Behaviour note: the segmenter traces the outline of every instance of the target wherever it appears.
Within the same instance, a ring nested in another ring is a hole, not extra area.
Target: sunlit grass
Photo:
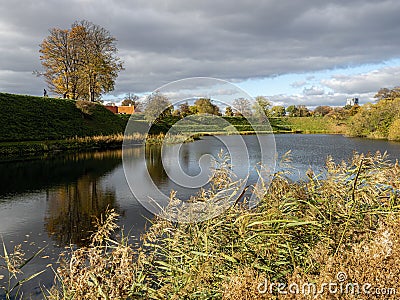
[[[2,275],[0,280],[6,279],[2,285],[0,282],[0,291],[4,292],[5,299],[9,300],[12,299],[23,299],[23,294],[21,290],[22,285],[38,276],[44,272],[44,270],[28,275],[24,274],[24,269],[29,263],[32,260],[42,252],[43,248],[36,252],[35,254],[28,258],[23,250],[21,245],[16,245],[10,253],[8,249],[3,240],[2,245],[2,254],[0,257],[0,270],[2,269],[6,270],[6,276]]]
[[[193,141],[195,137],[187,135],[149,134],[134,133],[130,135],[117,134],[80,137],[75,137],[63,140],[45,141],[12,142],[0,143],[0,156],[5,157],[15,155],[22,157],[25,155],[37,154],[55,151],[82,150],[91,150],[96,149],[100,150],[115,149],[121,148],[124,141],[132,145],[157,144],[173,144]]]

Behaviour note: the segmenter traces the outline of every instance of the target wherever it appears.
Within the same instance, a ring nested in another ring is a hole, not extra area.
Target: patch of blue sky
[[[400,66],[400,58],[397,59],[393,59],[379,63],[364,64],[345,68],[337,68],[311,72],[297,73],[286,74],[273,77],[260,78],[256,79],[250,79],[236,83],[241,88],[254,97],[258,95],[272,96],[273,95],[288,95],[301,94],[305,86],[306,87],[322,87],[329,92],[329,88],[325,87],[320,82],[325,79],[330,79],[334,76],[340,75],[344,75],[348,76],[362,74],[390,66]]]

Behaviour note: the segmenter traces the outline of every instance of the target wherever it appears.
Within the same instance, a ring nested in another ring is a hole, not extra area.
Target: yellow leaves
[[[42,66],[47,70],[44,74],[46,81],[50,83],[50,87],[53,92],[64,95],[71,95],[72,99],[94,100],[104,92],[108,92],[112,90],[119,71],[123,69],[120,59],[116,55],[117,49],[115,45],[115,38],[111,36],[109,32],[103,28],[88,21],[75,22],[70,29],[62,29],[54,28],[50,30],[50,35],[44,39],[40,47]]]

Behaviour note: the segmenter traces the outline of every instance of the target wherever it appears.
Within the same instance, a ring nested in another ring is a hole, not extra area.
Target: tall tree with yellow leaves
[[[70,29],[62,29],[54,28],[50,30],[50,35],[44,39],[40,46],[41,59],[43,67],[45,68],[44,77],[50,88],[54,93],[61,95],[65,98],[95,101],[104,93],[112,91],[118,74],[123,68],[120,58],[117,56],[116,39],[105,29],[86,20],[73,23]]]

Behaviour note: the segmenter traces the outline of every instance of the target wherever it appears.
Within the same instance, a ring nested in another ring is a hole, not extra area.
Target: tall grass
[[[134,133],[130,135],[117,134],[80,137],[75,137],[63,140],[40,141],[14,142],[0,143],[0,157],[16,156],[19,158],[28,155],[56,151],[81,150],[90,150],[97,149],[101,150],[121,148],[124,140],[128,143],[135,145],[154,144],[172,144],[193,141],[193,137],[187,135],[147,134]]]
[[[178,223],[156,218],[147,232],[143,235],[140,247],[132,245],[122,230],[119,234],[121,238],[115,238],[117,214],[112,210],[96,222],[97,230],[92,236],[91,246],[68,250],[55,274],[56,283],[46,294],[47,299],[274,299],[313,299],[314,295],[280,294],[276,287],[270,293],[262,294],[258,289],[263,282],[298,283],[312,283],[318,285],[336,280],[335,276],[340,271],[346,273],[348,282],[368,283],[375,287],[387,287],[400,291],[398,262],[400,258],[400,165],[389,162],[386,155],[378,152],[374,155],[355,154],[350,161],[337,164],[328,157],[325,174],[314,174],[311,169],[307,172],[308,180],[296,182],[289,180],[290,164],[284,161],[285,169],[272,175],[269,189],[263,181],[251,191],[260,199],[260,204],[252,209],[247,208],[246,201],[235,203],[221,214],[211,219],[196,223]],[[235,183],[229,173],[229,164],[224,158],[217,167],[211,181],[211,190],[204,190],[190,201],[202,203],[212,200],[219,189],[231,188]],[[360,295],[338,293],[330,295],[326,289],[319,299],[358,299]],[[187,215],[187,210],[173,211]],[[172,192],[171,203],[176,200]],[[369,299],[377,295],[367,295]]]
[[[141,275],[142,270],[135,260],[137,253],[127,242],[127,238],[123,236],[118,242],[112,239],[111,235],[116,228],[115,221],[118,216],[114,210],[108,210],[105,217],[96,220],[97,231],[92,234],[90,246],[72,250],[67,255],[61,262],[61,267],[57,270],[56,277],[58,284],[47,291],[46,299],[124,299],[136,294],[137,287],[141,287],[141,282],[144,278]]]
[[[148,285],[154,287],[154,292],[169,298],[218,298],[223,296],[224,291],[221,287],[241,270],[249,270],[271,281],[283,281],[296,270],[300,270],[306,274],[318,274],[321,269],[321,262],[312,259],[312,250],[322,246],[331,258],[339,257],[344,249],[351,248],[354,243],[371,238],[373,232],[377,230],[380,219],[390,213],[398,211],[399,177],[399,167],[390,165],[385,155],[379,154],[369,157],[357,154],[349,164],[337,164],[328,159],[326,179],[322,180],[317,176],[309,173],[310,178],[308,182],[290,182],[282,172],[274,175],[269,191],[257,186],[255,191],[261,198],[261,203],[254,211],[238,206],[215,218],[198,224],[176,224],[160,220],[150,230],[144,239],[149,255],[146,260],[152,279]]]
[[[3,254],[0,257],[0,270],[6,270],[6,279],[4,283],[0,285],[0,290],[4,295],[5,299],[9,300],[12,299],[23,299],[23,293],[21,292],[21,288],[23,284],[33,279],[45,271],[40,271],[27,276],[24,273],[24,267],[33,259],[41,253],[43,249],[40,250],[30,257],[26,259],[26,255],[21,246],[22,245],[16,245],[11,253],[8,250],[3,240],[2,245]],[[4,280],[4,275],[0,275],[0,280]]]
[[[311,299],[313,295],[278,295],[275,289],[273,295],[260,294],[256,287],[265,280],[272,282],[324,282],[334,277],[337,270],[346,271],[352,282],[369,280],[373,284],[387,285],[400,290],[400,286],[397,280],[400,270],[397,264],[400,253],[396,247],[400,245],[399,232],[400,224],[399,213],[400,169],[398,164],[391,164],[384,153],[370,156],[355,154],[351,161],[337,164],[328,158],[324,176],[308,172],[309,181],[293,182],[287,178],[287,170],[274,174],[269,189],[262,184],[253,188],[253,192],[260,198],[261,202],[255,209],[247,209],[243,203],[238,203],[216,217],[199,223],[176,223],[157,218],[142,238],[142,246],[134,251],[125,237],[118,241],[111,239],[108,231],[100,230],[104,234],[104,239],[94,239],[91,247],[71,251],[68,258],[57,271],[58,285],[50,291],[50,299],[144,298],[149,299],[257,299],[301,297]],[[226,171],[223,167],[218,169],[219,175],[212,178],[213,183],[222,187],[232,183],[230,177],[224,175]],[[208,201],[208,194],[204,191],[194,201]],[[322,299],[332,297],[343,298],[343,294],[325,295]]]

